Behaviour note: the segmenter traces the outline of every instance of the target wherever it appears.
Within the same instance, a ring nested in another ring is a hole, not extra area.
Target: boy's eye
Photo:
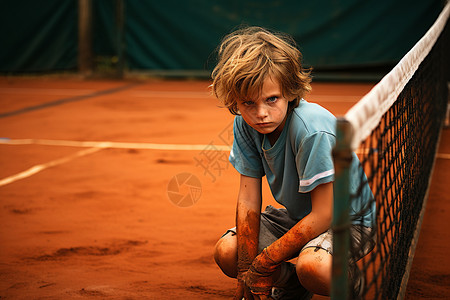
[[[267,98],[267,100],[266,101],[270,103],[273,103],[277,101],[278,99],[278,98],[274,96],[272,97]]]
[[[253,105],[253,101],[243,101],[242,103],[246,106],[250,106]]]

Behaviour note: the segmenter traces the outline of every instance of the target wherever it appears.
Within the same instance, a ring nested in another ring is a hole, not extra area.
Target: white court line
[[[37,139],[12,139],[0,138],[0,144],[19,145],[25,145],[36,144],[41,145],[62,146],[98,148],[102,149],[107,148],[134,149],[161,150],[193,150],[198,151],[198,150],[219,151],[230,151],[232,146],[224,145],[215,145],[211,144],[207,145],[175,144],[167,144],[145,143],[110,142],[108,141],[81,141],[59,140]]]
[[[437,153],[436,156],[436,158],[445,159],[450,159],[450,154],[444,153]]]
[[[36,165],[24,171],[14,175],[5,178],[0,180],[0,186],[3,186],[25,178],[29,177],[42,171],[48,168],[63,164],[72,160],[76,158],[84,156],[101,150],[103,148],[89,148],[76,152],[75,154],[71,155],[55,160],[49,162],[44,164]]]
[[[76,158],[108,148],[133,149],[164,150],[196,150],[219,151],[229,151],[232,147],[225,145],[215,145],[211,144],[207,145],[166,144],[142,143],[103,142],[87,141],[51,140],[41,139],[14,139],[0,138],[0,144],[17,145],[29,145],[33,144],[40,145],[63,146],[80,147],[85,147],[89,148],[80,151],[72,155],[46,163],[34,166],[27,170],[0,180],[0,187],[22,179],[29,177],[45,169],[68,162]]]
[[[211,144],[205,145],[199,144],[195,145],[189,144],[167,144],[145,143],[112,142],[108,141],[82,141],[60,140],[38,139],[16,139],[0,138],[0,144],[17,145],[33,145],[31,144],[39,145],[60,146],[79,147],[98,148],[103,149],[107,148],[126,149],[162,150],[178,150],[197,151],[201,150],[216,151],[230,151],[232,147],[227,145],[217,145]],[[435,158],[446,159],[450,159],[450,154],[444,153],[437,153]],[[354,152],[361,155],[365,151],[359,149]]]
[[[159,150],[197,150],[220,151],[229,151],[232,146],[222,145],[215,145],[211,144],[207,145],[194,145],[172,144],[135,143],[105,142],[82,142],[78,141],[56,140],[34,139],[10,139],[0,138],[0,144],[19,145],[28,145],[33,144],[59,146],[89,147],[72,155],[55,160],[47,163],[34,166],[27,170],[0,180],[0,187],[31,176],[45,169],[65,163],[77,158],[99,151],[106,148],[138,149]],[[444,153],[437,153],[436,158],[446,159],[450,159],[450,154]],[[361,153],[360,149],[357,153]]]

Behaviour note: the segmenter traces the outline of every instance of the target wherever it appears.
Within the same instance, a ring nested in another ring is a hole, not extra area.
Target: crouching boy
[[[313,293],[329,296],[331,283],[332,239],[330,228],[332,219],[334,170],[331,151],[335,143],[335,117],[321,106],[308,102],[302,98],[310,91],[310,73],[301,66],[301,54],[290,37],[256,27],[249,27],[235,32],[225,37],[219,48],[219,61],[212,74],[213,81],[212,88],[214,94],[229,111],[236,116],[234,122],[234,141],[229,160],[240,174],[240,181],[236,213],[236,226],[225,233],[215,246],[215,261],[226,275],[237,279],[236,299],[266,299],[270,297],[281,299],[309,299]],[[367,254],[373,247],[373,242],[367,243],[367,236],[371,237],[374,207],[370,206],[362,215],[352,218],[355,225],[351,227],[352,247],[361,249],[359,258]],[[262,212],[262,179],[265,175],[274,198],[283,208],[268,207]],[[363,202],[369,203],[373,196],[367,184],[362,191]],[[361,284],[354,274],[350,273],[356,294]],[[360,171],[359,161],[354,154],[352,173]]]

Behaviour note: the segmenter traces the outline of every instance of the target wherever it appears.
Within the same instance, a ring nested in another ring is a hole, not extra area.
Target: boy
[[[249,27],[235,32],[225,37],[219,48],[219,61],[212,73],[213,82],[212,89],[215,95],[236,117],[234,123],[234,141],[229,160],[241,175],[236,214],[236,227],[229,230],[216,244],[214,257],[218,265],[226,275],[238,279],[235,299],[267,299],[271,296],[286,299],[309,299],[313,293],[328,295],[330,291],[332,248],[330,225],[332,220],[334,170],[331,151],[335,143],[335,117],[322,107],[303,100],[303,96],[310,91],[310,73],[301,66],[301,54],[289,37],[273,33],[258,27]],[[367,184],[362,191],[364,214],[353,217],[352,236],[352,247],[358,249],[360,258],[371,250],[373,243],[367,243],[366,236],[370,236],[374,207],[368,204],[373,196]],[[269,205],[262,214],[261,178],[265,175],[274,197],[286,209],[277,209]],[[361,172],[355,154],[351,173]],[[287,261],[298,257],[296,265]],[[361,209],[361,202],[359,207],[352,207],[354,212]],[[359,280],[354,280],[356,286],[360,285]]]

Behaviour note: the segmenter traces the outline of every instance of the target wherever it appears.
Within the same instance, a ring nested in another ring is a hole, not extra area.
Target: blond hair
[[[310,85],[311,79],[310,74],[311,70],[304,69],[301,63],[302,55],[292,38],[286,35],[273,33],[260,27],[248,27],[236,31],[226,36],[222,41],[218,49],[218,62],[212,73],[212,92],[233,115],[239,115],[237,104],[237,99],[247,99],[252,96],[260,94],[264,80],[269,76],[280,84],[283,96],[289,100],[295,99],[289,103],[289,111],[297,107],[301,98],[312,89]]]

